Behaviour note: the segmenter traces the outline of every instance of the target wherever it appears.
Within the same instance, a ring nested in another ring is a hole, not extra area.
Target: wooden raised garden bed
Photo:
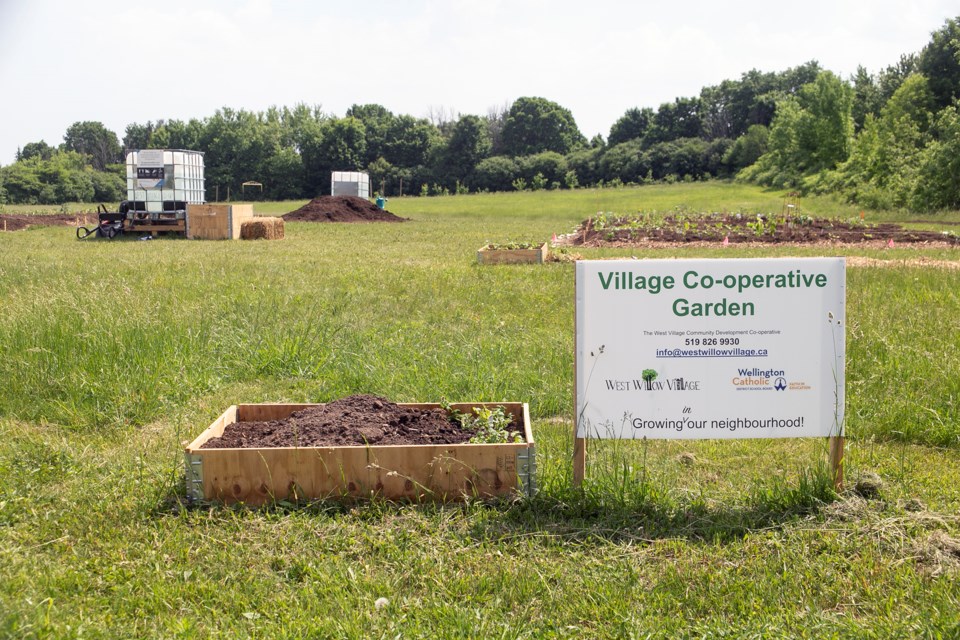
[[[379,497],[398,500],[429,500],[452,501],[473,497],[504,496],[519,493],[531,496],[535,491],[535,451],[527,403],[457,403],[450,407],[468,413],[475,407],[494,408],[501,406],[511,418],[523,442],[499,444],[387,445],[256,448],[201,448],[208,440],[222,436],[226,427],[236,422],[281,420],[300,410],[325,405],[305,404],[243,404],[231,406],[185,449],[187,502],[214,501],[259,505],[280,500]],[[437,409],[442,405],[426,403],[398,403],[402,407]]]
[[[512,264],[533,263],[540,264],[546,261],[548,253],[547,243],[538,244],[526,243],[510,243],[506,244],[491,244],[480,248],[477,253],[477,259],[480,264]]]

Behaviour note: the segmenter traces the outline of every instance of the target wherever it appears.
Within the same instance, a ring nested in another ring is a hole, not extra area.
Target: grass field
[[[289,223],[280,242],[76,241],[72,229],[52,227],[0,234],[0,637],[495,637],[499,638],[750,637],[958,637],[960,626],[960,270],[916,265],[910,258],[960,261],[957,250],[844,250],[845,254],[883,259],[894,267],[847,267],[847,477],[861,492],[832,493],[824,467],[825,443],[812,440],[663,442],[602,442],[591,446],[589,476],[582,490],[570,488],[573,342],[573,263],[478,267],[474,251],[488,241],[545,240],[599,211],[739,210],[780,212],[784,194],[742,185],[711,183],[622,189],[391,199],[387,208],[412,222],[362,225]],[[456,505],[334,504],[266,508],[183,507],[182,446],[231,403],[329,400],[357,392],[379,393],[397,401],[526,401],[533,413],[540,493],[531,500]],[[719,247],[670,250],[584,250],[584,256],[678,257],[836,255],[822,248],[735,249]],[[814,215],[852,217],[860,212],[828,200],[809,199],[801,206]],[[258,203],[260,214],[283,214],[301,203]],[[867,212],[867,220],[914,220],[914,215]],[[933,226],[960,220],[956,212],[932,218]]]

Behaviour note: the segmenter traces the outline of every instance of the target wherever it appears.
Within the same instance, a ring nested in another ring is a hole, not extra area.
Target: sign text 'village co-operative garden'
[[[845,261],[841,258],[799,258],[795,259],[739,259],[579,261],[576,266],[577,436],[581,438],[641,438],[672,439],[842,436],[844,401],[845,324]]]

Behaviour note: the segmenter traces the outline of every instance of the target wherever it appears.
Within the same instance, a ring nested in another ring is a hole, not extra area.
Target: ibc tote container
[[[205,198],[204,164],[202,151],[146,149],[129,151],[126,155],[127,198],[129,211],[141,218],[145,217],[142,212],[148,213],[150,219],[184,219],[187,204],[204,204]],[[134,216],[128,212],[128,217]]]
[[[369,198],[370,189],[369,180],[369,175],[364,172],[335,171],[331,173],[331,195],[336,196],[340,195],[353,196],[364,198]]]

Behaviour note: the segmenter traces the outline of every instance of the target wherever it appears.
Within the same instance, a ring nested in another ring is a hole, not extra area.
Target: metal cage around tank
[[[204,204],[205,198],[204,158],[202,152],[177,149],[146,149],[128,151],[126,155],[127,214],[131,219],[168,220],[184,220],[187,204]]]
[[[340,195],[347,196],[354,196],[364,198],[370,198],[370,185],[369,174],[362,172],[335,171],[331,173],[331,195],[336,196]]]

